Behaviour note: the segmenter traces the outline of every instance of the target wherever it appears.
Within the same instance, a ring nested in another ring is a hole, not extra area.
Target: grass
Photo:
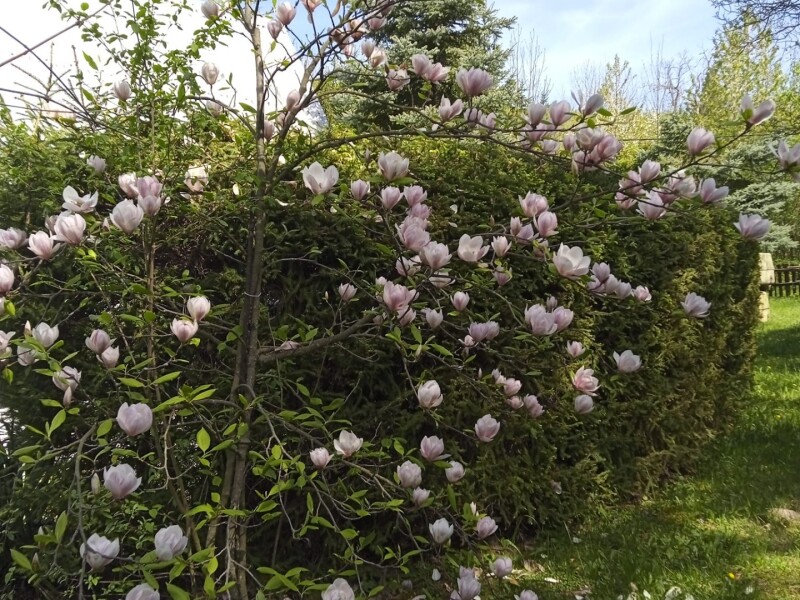
[[[634,506],[619,508],[577,530],[554,533],[538,538],[522,573],[516,579],[520,590],[528,588],[537,592],[541,600],[573,598],[589,590],[591,599],[644,598],[662,599],[676,585],[681,591],[674,599],[717,600],[749,599],[758,600],[800,600],[800,523],[784,524],[771,513],[776,508],[800,509],[800,300],[776,299],[771,301],[772,316],[760,331],[755,396],[732,433],[716,443],[697,473],[669,485],[656,496]]]

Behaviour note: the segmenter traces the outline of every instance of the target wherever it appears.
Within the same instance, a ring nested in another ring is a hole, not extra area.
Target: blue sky
[[[568,97],[570,88],[570,75],[575,68],[589,61],[605,64],[613,59],[615,53],[630,63],[635,72],[642,71],[642,65],[649,61],[651,46],[663,45],[664,57],[674,57],[685,51],[697,59],[712,46],[712,39],[718,25],[713,8],[708,0],[499,0],[493,3],[501,16],[516,17],[525,37],[527,31],[534,30],[542,47],[546,50],[546,62],[548,75],[553,82],[553,97]]]

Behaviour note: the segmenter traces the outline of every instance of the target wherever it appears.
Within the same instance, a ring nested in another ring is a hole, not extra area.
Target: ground
[[[520,589],[532,589],[544,600],[581,597],[581,591],[592,590],[587,598],[601,600],[622,598],[664,600],[731,600],[735,599],[800,600],[800,511],[800,480],[800,298],[772,299],[772,316],[760,330],[755,395],[732,432],[715,443],[696,473],[665,487],[660,494],[634,506],[618,508],[578,530],[549,533],[537,540],[524,572],[515,572]],[[484,600],[494,596],[486,587]]]

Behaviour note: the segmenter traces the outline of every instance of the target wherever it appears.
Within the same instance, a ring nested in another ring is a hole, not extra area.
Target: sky
[[[570,77],[573,70],[590,61],[604,65],[612,60],[615,54],[628,61],[636,73],[649,60],[651,48],[663,44],[664,57],[675,57],[685,51],[692,57],[698,57],[712,48],[712,39],[718,25],[713,8],[708,0],[498,0],[493,5],[501,16],[516,17],[525,38],[532,29],[546,52],[547,75],[553,81],[553,95],[557,97],[569,97]]]
[[[696,59],[711,48],[713,35],[718,26],[711,3],[705,0],[497,0],[494,6],[502,16],[516,17],[523,39],[533,30],[546,53],[546,73],[553,83],[551,98],[569,98],[572,71],[590,61],[603,66],[617,54],[629,61],[634,71],[640,74],[654,47],[662,46],[665,57],[675,57],[684,51]],[[64,26],[55,12],[41,9],[42,2],[26,0],[17,2],[14,9],[6,12],[0,25],[28,44],[33,44],[60,30]],[[220,48],[202,58],[219,64],[224,76],[227,69],[235,70],[237,65],[245,65],[247,74],[238,75],[242,90],[253,87],[246,79],[251,71],[249,61],[241,61],[240,56],[248,52],[235,42],[228,48]],[[46,72],[31,56],[0,68],[0,88],[17,88],[26,77],[23,71],[41,75]],[[72,67],[73,44],[84,50],[77,30],[73,30],[56,39],[54,55],[61,69],[66,70]],[[194,16],[187,15],[183,34],[177,33],[173,43],[186,44],[190,31],[205,22],[198,10],[202,0],[194,0],[198,8]],[[0,31],[0,62],[21,50],[20,45]],[[306,30],[305,10],[300,6],[296,23]],[[100,0],[90,0],[91,12]],[[240,94],[236,100],[253,102]],[[107,81],[116,77],[116,72],[105,76]],[[64,0],[68,4],[77,5],[79,0]],[[46,58],[50,53],[44,47],[40,51]],[[92,48],[86,48],[96,57]],[[1,91],[7,99],[10,95]]]

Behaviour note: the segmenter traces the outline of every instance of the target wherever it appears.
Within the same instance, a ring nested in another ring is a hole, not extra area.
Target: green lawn
[[[525,573],[516,578],[521,587],[535,590],[541,600],[574,598],[573,591],[591,590],[590,598],[598,600],[624,598],[638,588],[637,598],[663,599],[670,588],[677,585],[683,592],[675,599],[715,600],[747,598],[769,600],[800,599],[800,523],[785,524],[771,512],[779,507],[800,511],[800,300],[772,300],[772,317],[760,330],[756,395],[732,433],[715,444],[696,474],[666,486],[662,493],[635,506],[616,509],[576,531],[565,531],[540,537],[530,551]]]

